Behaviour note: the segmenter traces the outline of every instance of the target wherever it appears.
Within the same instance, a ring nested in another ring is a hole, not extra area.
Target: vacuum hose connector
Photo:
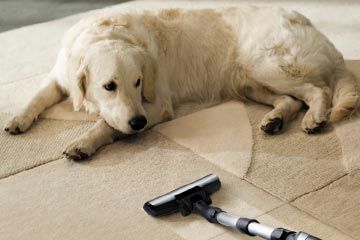
[[[277,228],[272,232],[270,240],[271,239],[272,240],[322,240],[305,232],[299,232],[297,233],[293,231],[287,229],[281,228]]]
[[[295,240],[321,240],[321,239],[316,237],[304,232],[300,232],[296,234]]]
[[[203,217],[211,223],[218,223],[217,219],[217,215],[222,212],[224,212],[219,208],[213,207],[206,204],[204,201],[200,200],[193,204],[193,209],[194,213],[196,213],[202,216]]]

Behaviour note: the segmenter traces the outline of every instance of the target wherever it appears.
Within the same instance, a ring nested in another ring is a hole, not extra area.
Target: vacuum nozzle
[[[210,174],[206,176],[186,185],[180,187],[170,192],[145,203],[143,207],[146,212],[152,216],[159,216],[168,215],[173,213],[180,212],[184,215],[190,214],[192,210],[191,206],[185,207],[183,199],[187,199],[186,202],[198,200],[199,196],[203,200],[208,204],[211,204],[211,200],[209,196],[216,191],[220,189],[221,185],[220,178],[214,174]]]

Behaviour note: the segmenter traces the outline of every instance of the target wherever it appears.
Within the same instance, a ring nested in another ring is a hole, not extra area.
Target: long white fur
[[[118,14],[114,13],[82,20],[71,28],[66,34],[55,65],[48,78],[45,85],[23,111],[8,122],[6,126],[7,131],[17,133],[25,131],[42,111],[61,99],[62,94],[69,95],[73,100],[75,111],[84,106],[89,111],[97,113],[103,118],[94,129],[80,138],[65,151],[69,157],[90,155],[103,145],[112,142],[117,135],[134,133],[127,122],[136,115],[144,114],[148,121],[147,128],[173,117],[173,109],[180,104],[191,101],[202,102],[219,102],[228,99],[248,98],[275,108],[264,117],[261,127],[265,127],[277,117],[285,122],[294,118],[304,102],[309,108],[302,122],[302,128],[309,133],[323,126],[330,116],[330,120],[339,120],[359,106],[359,85],[356,78],[345,68],[343,57],[326,37],[317,30],[307,18],[294,11],[290,12],[277,8],[262,8],[250,6],[244,6],[215,10],[208,9],[196,10],[166,9],[154,12],[147,11],[139,13]],[[107,92],[102,86],[110,81],[114,81],[118,87],[116,92]],[[139,77],[143,81],[138,89],[133,85]]]

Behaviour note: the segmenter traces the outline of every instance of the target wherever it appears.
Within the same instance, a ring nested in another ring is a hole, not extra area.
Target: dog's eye
[[[104,88],[108,91],[115,91],[117,86],[115,82],[112,81],[104,85]]]
[[[140,78],[136,81],[135,86],[136,87],[138,87],[139,86],[141,82]]]

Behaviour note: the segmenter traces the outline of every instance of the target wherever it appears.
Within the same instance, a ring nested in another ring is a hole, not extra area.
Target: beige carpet
[[[258,124],[269,108],[251,103],[228,102],[206,109],[196,106],[185,107],[179,110],[177,119],[160,125],[149,131],[103,148],[89,162],[73,163],[63,158],[61,153],[69,142],[92,126],[96,117],[82,112],[73,113],[69,101],[65,101],[46,111],[29,132],[19,136],[13,136],[0,132],[0,239],[148,239],[201,240],[254,239],[208,223],[195,215],[185,218],[178,215],[157,219],[149,217],[142,209],[143,202],[211,172],[218,174],[223,182],[223,188],[213,196],[214,203],[226,210],[240,216],[254,217],[266,224],[311,232],[323,239],[338,240],[357,240],[360,233],[360,119],[356,117],[330,128],[323,134],[311,136],[305,135],[300,129],[301,113],[298,119],[287,126],[287,131],[278,136],[266,136],[258,128]],[[121,4],[106,10],[99,10],[54,21],[22,28],[0,34],[0,119],[1,123],[24,104],[34,93],[42,78],[51,68],[63,33],[73,24],[86,14],[101,14],[105,11],[121,11],[170,7],[214,7],[237,5],[233,2],[151,2],[147,1]],[[350,68],[360,76],[360,4],[355,1],[319,1],[315,3],[304,0],[255,2],[260,5],[277,5],[300,11],[310,18],[319,29],[326,33],[344,55]]]

